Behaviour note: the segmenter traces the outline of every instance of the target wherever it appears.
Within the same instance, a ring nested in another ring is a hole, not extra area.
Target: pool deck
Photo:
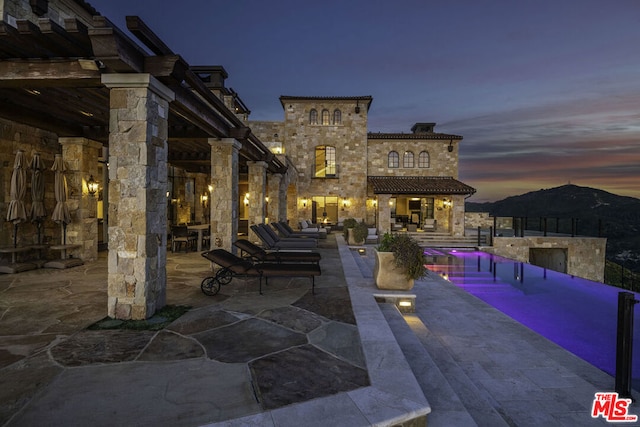
[[[376,304],[372,295],[379,293],[372,281],[372,245],[363,257],[349,249],[337,234],[323,248],[323,274],[316,283],[321,297],[347,286],[370,384],[358,386],[354,379],[352,389],[323,396],[322,370],[304,378],[305,365],[282,370],[277,374],[283,387],[302,380],[302,386],[318,391],[318,397],[271,409],[261,406],[241,378],[247,377],[247,363],[214,364],[198,356],[184,358],[185,352],[212,351],[216,346],[195,345],[189,340],[160,340],[160,345],[143,347],[147,357],[113,363],[107,360],[88,366],[64,366],[55,360],[55,350],[83,335],[85,327],[105,316],[106,296],[104,259],[65,271],[47,269],[0,277],[0,424],[6,426],[39,425],[79,425],[90,419],[92,425],[225,425],[307,426],[424,425],[425,415],[429,426],[561,426],[612,425],[601,418],[593,419],[590,414],[595,392],[612,391],[614,378],[585,362],[436,275],[417,282],[411,293],[416,295],[416,314],[402,316],[392,304]],[[250,332],[264,333],[264,323],[277,324],[297,310],[308,295],[308,283],[304,281],[280,287],[274,284],[261,296],[251,287],[230,289],[224,297],[205,297],[199,290],[199,281],[209,273],[199,254],[175,254],[168,259],[169,303],[193,305],[193,313],[206,314],[189,327],[217,328],[223,316],[205,315],[221,308],[239,324],[246,324],[245,334],[228,336],[230,347],[243,336],[247,345],[251,344]],[[351,327],[320,316],[324,324],[322,337],[307,335],[316,346],[339,352]],[[177,337],[206,341],[207,333],[188,331],[183,318],[170,328]],[[345,372],[358,373],[359,353],[352,344],[339,358],[350,363]],[[104,341],[94,343],[95,356],[104,351]],[[67,346],[67,355],[87,349]],[[640,415],[640,407],[634,403],[628,413]],[[290,329],[304,328],[302,320]],[[306,314],[296,320],[318,316]],[[302,346],[292,343],[293,350]]]

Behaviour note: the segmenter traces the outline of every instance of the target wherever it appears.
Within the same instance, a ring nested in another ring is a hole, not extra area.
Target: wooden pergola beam
[[[43,87],[97,87],[102,87],[100,80],[100,72],[95,61],[88,59],[84,60],[80,59],[30,59],[26,60],[8,60],[0,61],[0,87],[30,88]]]
[[[90,38],[94,55],[96,59],[100,61],[109,72],[144,72],[144,60],[146,55],[144,51],[106,18],[102,16],[94,16],[93,21],[95,28],[89,29],[88,33]]]

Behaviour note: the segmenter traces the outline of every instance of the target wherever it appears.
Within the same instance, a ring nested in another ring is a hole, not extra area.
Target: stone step
[[[431,427],[484,426],[506,426],[509,424],[499,415],[491,401],[491,397],[484,395],[472,382],[446,349],[438,341],[416,315],[402,315],[392,304],[380,304],[381,309],[400,347],[432,409],[427,425]]]

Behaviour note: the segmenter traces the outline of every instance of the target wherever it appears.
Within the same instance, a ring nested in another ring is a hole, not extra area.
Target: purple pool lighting
[[[481,252],[426,249],[425,254],[428,268],[524,325],[613,376],[615,376],[615,361],[618,293],[625,290]],[[634,320],[634,336],[632,376],[634,389],[638,389],[640,382],[640,338],[637,333],[640,329],[640,313],[636,313]],[[635,299],[640,299],[637,293]]]

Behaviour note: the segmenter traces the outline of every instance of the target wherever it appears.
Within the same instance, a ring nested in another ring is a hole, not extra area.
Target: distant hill
[[[466,202],[465,207],[468,212],[489,212],[492,216],[513,217],[528,217],[530,228],[533,223],[536,228],[540,217],[554,218],[548,224],[548,231],[555,231],[555,218],[560,218],[560,232],[571,232],[571,218],[578,218],[578,235],[598,236],[600,219],[602,226],[602,236],[607,238],[607,258],[620,264],[623,258],[627,258],[625,266],[636,271],[640,271],[640,199],[616,195],[602,190],[574,185],[564,185],[559,187],[531,192],[517,196],[509,197],[499,201],[483,203]]]

